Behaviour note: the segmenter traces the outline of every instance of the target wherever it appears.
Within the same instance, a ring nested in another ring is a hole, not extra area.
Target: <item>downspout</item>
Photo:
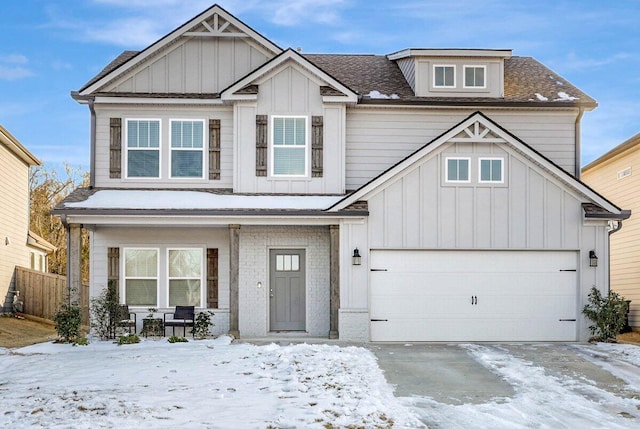
[[[608,293],[610,293],[611,289],[611,239],[611,235],[621,230],[623,221],[619,220],[618,220],[614,229],[613,227],[608,233],[608,241],[609,239],[608,248],[608,265],[609,263],[608,272]]]
[[[90,164],[89,187],[92,188],[95,186],[95,160],[96,138],[96,115],[94,105],[95,100],[92,96],[88,101],[88,104],[90,112]]]
[[[583,116],[584,112],[584,107],[580,106],[578,114],[576,118],[575,125],[575,176],[579,181],[581,177],[581,120]]]

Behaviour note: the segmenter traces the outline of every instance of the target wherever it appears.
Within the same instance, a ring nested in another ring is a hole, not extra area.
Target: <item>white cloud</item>
[[[634,56],[625,52],[621,52],[606,56],[595,58],[580,58],[575,52],[571,52],[566,59],[561,62],[564,69],[567,70],[589,70],[601,67],[623,61],[627,61]]]
[[[128,47],[143,47],[156,41],[165,33],[164,22],[158,20],[140,17],[133,17],[129,18],[114,20],[103,25],[86,30],[86,37],[91,40],[113,44]]]
[[[11,81],[25,78],[36,75],[35,73],[28,69],[20,66],[6,66],[0,65],[0,80],[7,80]]]
[[[51,65],[52,69],[57,70],[55,71],[66,70],[72,70],[73,68],[72,64],[58,60],[54,61],[53,61]]]
[[[24,64],[28,63],[28,61],[27,57],[21,54],[12,54],[2,57],[0,57],[0,62],[8,63],[13,64]]]

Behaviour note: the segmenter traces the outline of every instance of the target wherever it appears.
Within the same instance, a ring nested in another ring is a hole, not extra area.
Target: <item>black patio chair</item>
[[[117,320],[117,326],[119,327],[128,329],[128,333],[135,333],[137,324],[136,313],[130,312],[128,305],[119,305],[119,312]]]
[[[175,335],[175,327],[183,327],[183,336],[187,337],[186,336],[186,327],[188,326],[193,327],[195,318],[195,310],[194,306],[176,306],[174,314],[168,313],[164,313],[164,327],[172,327],[173,335]],[[167,320],[167,315],[171,315],[173,317],[171,319]],[[192,334],[194,334],[192,328]]]

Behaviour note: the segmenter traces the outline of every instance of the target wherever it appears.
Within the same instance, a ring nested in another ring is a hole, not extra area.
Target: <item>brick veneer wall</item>
[[[240,230],[239,281],[239,328],[241,337],[259,337],[267,335],[269,327],[269,250],[275,248],[306,249],[306,331],[311,336],[328,337],[329,329],[330,295],[330,241],[329,228],[325,226],[302,226],[298,227],[288,226],[242,226]],[[257,287],[258,282],[262,283],[262,288]]]

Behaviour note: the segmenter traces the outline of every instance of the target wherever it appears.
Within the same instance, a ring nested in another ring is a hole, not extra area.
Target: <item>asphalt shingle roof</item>
[[[476,105],[502,103],[508,103],[547,106],[583,105],[593,107],[597,105],[593,99],[566,80],[533,58],[515,56],[504,59],[504,98],[488,97],[417,97],[396,63],[383,55],[319,54],[303,54],[306,59],[360,95],[363,102],[378,103],[413,104],[471,104]],[[82,87],[85,89],[134,57],[139,52],[126,50],[105,67],[102,71]],[[366,97],[373,91],[389,96],[396,95],[389,99]]]

